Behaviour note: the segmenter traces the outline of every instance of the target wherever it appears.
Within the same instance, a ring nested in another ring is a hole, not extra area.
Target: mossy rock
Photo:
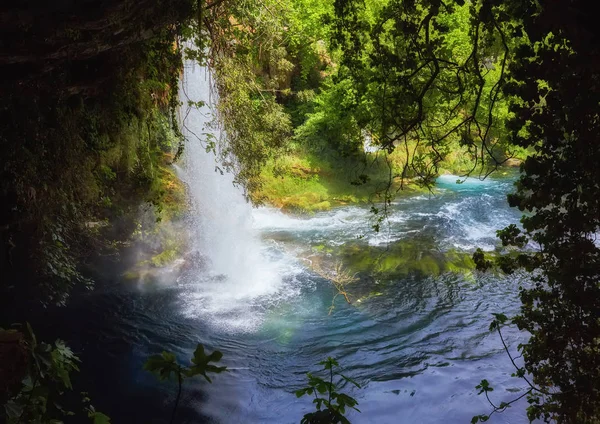
[[[165,250],[158,254],[154,256],[150,259],[150,263],[155,267],[163,267],[168,265],[175,261],[180,255],[178,249],[173,248]]]

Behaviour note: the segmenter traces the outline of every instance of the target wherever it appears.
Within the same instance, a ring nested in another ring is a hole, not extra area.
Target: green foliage
[[[470,24],[473,10],[469,5],[452,6],[431,13],[432,40],[427,40],[424,32],[417,32],[418,43],[413,48],[429,50],[425,64],[412,60],[407,46],[397,44],[406,35],[390,22],[406,18],[405,11],[399,17],[400,3],[368,1],[361,5],[350,6],[351,1],[292,0],[281,2],[247,0],[212,10],[209,31],[220,36],[211,38],[211,61],[219,96],[219,119],[225,134],[216,151],[225,165],[236,174],[236,182],[243,185],[254,202],[266,201],[289,210],[305,212],[324,209],[337,203],[336,198],[367,199],[378,196],[377,201],[390,201],[396,191],[414,182],[430,189],[439,171],[467,174],[480,166],[482,172],[487,172],[517,154],[506,145],[506,131],[503,124],[509,115],[505,99],[498,94],[498,86],[504,79],[503,46],[481,36],[480,45],[474,50]],[[285,166],[286,156],[282,152],[302,160],[318,157],[324,168],[332,168],[333,182],[321,176],[304,179],[277,173]],[[380,180],[367,185],[371,171],[364,172],[369,160],[385,173]],[[474,66],[479,56],[498,64],[480,73]],[[368,157],[364,155],[365,140],[380,151]],[[344,3],[352,10],[341,19],[333,19]],[[409,18],[415,21],[424,18],[419,11]],[[441,69],[438,76],[431,69],[434,61]],[[409,84],[402,80],[417,69]],[[467,80],[478,85],[477,91],[466,85]],[[404,120],[409,120],[407,131],[401,130]],[[346,46],[340,39],[346,37],[353,42]],[[423,110],[414,116],[417,103]],[[426,83],[430,73],[433,83]],[[493,159],[482,154],[485,149]]]
[[[349,156],[361,151],[364,136],[358,116],[357,95],[358,95],[351,79],[340,79],[334,83],[330,80],[323,83],[320,94],[313,101],[313,111],[307,115],[306,121],[294,131],[297,142],[310,147],[317,152],[332,149],[342,156]]]
[[[527,241],[527,237],[521,234],[521,230],[514,224],[512,224],[502,230],[497,231],[497,235],[502,242],[502,246],[514,246],[520,248],[524,247]]]
[[[211,363],[217,363],[221,360],[223,355],[220,351],[215,351],[207,355],[202,344],[198,344],[191,359],[191,365],[185,366],[178,363],[175,354],[165,351],[158,355],[153,355],[149,357],[144,365],[144,369],[154,374],[161,381],[169,380],[175,378],[178,383],[178,390],[171,417],[170,423],[174,422],[181,394],[183,381],[186,378],[190,378],[201,374],[210,384],[212,381],[208,373],[218,374],[227,371],[227,368],[211,364]]]
[[[396,177],[390,187],[389,183],[390,163],[375,154],[364,154],[360,156],[341,157],[333,150],[323,150],[319,153],[308,149],[296,148],[286,156],[280,156],[276,162],[270,161],[261,173],[261,188],[252,192],[252,199],[256,202],[265,202],[287,211],[299,213],[310,213],[345,204],[377,202],[385,200],[386,189],[394,191],[399,189],[400,182]],[[405,194],[423,190],[419,187],[408,182],[405,186]]]
[[[510,204],[529,214],[522,218],[523,230],[513,226],[498,233],[506,250],[494,260],[502,271],[509,273],[523,266],[530,273],[534,286],[520,289],[522,308],[514,323],[532,335],[529,342],[520,346],[526,372],[534,377],[525,394],[529,400],[528,417],[568,423],[595,423],[600,415],[599,358],[600,320],[597,234],[600,227],[598,195],[598,93],[596,81],[600,68],[585,59],[599,55],[594,21],[582,17],[594,15],[586,2],[574,1],[568,5],[531,1],[492,1],[452,2],[391,0],[374,13],[369,1],[339,0],[335,2],[336,16],[334,40],[343,52],[340,73],[354,80],[362,110],[370,111],[367,127],[379,144],[392,151],[411,141],[429,149],[416,149],[407,164],[428,186],[455,142],[469,150],[484,174],[509,158],[514,145],[520,154],[528,153],[515,194],[508,197]],[[488,268],[491,264],[479,250],[473,257],[480,268]],[[534,247],[521,253],[517,250],[527,245]],[[507,405],[499,405],[494,411],[504,410]],[[482,386],[487,397],[490,385]],[[480,415],[474,422],[488,418]]]
[[[2,241],[11,240],[11,254],[8,261],[1,255],[2,268],[14,273],[25,282],[18,285],[12,284],[5,298],[36,297],[43,303],[64,305],[72,288],[76,285],[91,287],[91,282],[82,274],[78,263],[88,255],[108,247],[115,238],[122,241],[130,235],[140,202],[151,201],[156,205],[159,218],[170,219],[180,213],[183,205],[183,189],[173,184],[174,177],[166,170],[181,139],[173,113],[177,105],[177,82],[182,64],[177,28],[158,28],[151,39],[139,41],[136,45],[108,52],[102,60],[110,64],[103,75],[90,75],[93,92],[72,92],[72,84],[77,84],[80,70],[70,68],[70,64],[57,65],[56,70],[15,85],[21,88],[8,90],[0,103],[0,112],[5,123],[0,131],[0,154],[3,173],[0,195],[2,200]],[[126,230],[116,234],[95,223],[118,219]]]
[[[186,376],[191,377],[198,375],[202,375],[209,383],[213,381],[208,377],[207,373],[219,373],[226,371],[226,367],[220,367],[210,364],[210,362],[219,362],[223,356],[220,351],[215,351],[206,356],[203,345],[199,344],[196,349],[192,358],[192,365],[186,372]]]
[[[154,355],[148,358],[144,365],[144,369],[156,375],[161,381],[167,380],[174,376],[177,376],[180,371],[180,365],[176,361],[176,357],[173,353],[167,352],[163,352],[159,355]]]
[[[600,207],[597,181],[599,177],[597,164],[600,159],[598,145],[599,124],[596,116],[600,93],[594,82],[600,73],[597,62],[587,60],[600,54],[593,20],[584,20],[576,25],[571,24],[592,12],[588,3],[576,1],[568,5],[541,6],[536,1],[508,2],[511,20],[523,16],[522,30],[532,42],[515,48],[515,59],[510,65],[510,77],[503,91],[514,99],[510,107],[512,118],[507,122],[512,144],[534,150],[521,167],[521,177],[516,185],[516,192],[508,197],[509,204],[526,213],[522,219],[522,230],[514,226],[507,227],[498,234],[508,253],[497,258],[494,263],[507,273],[522,267],[529,272],[533,285],[520,288],[521,312],[511,320],[518,328],[531,334],[530,340],[518,347],[524,361],[523,367],[519,367],[516,376],[527,381],[528,418],[563,423],[596,423],[600,417],[600,302],[599,263],[600,249],[596,240],[600,225]],[[526,245],[535,246],[513,255],[510,251]],[[500,332],[500,324],[496,318],[494,325]]]
[[[568,423],[592,423],[600,417],[600,317],[599,250],[596,239],[600,226],[598,133],[598,45],[592,8],[578,0],[565,5],[553,2],[476,0],[471,2],[343,0],[321,2],[316,0],[265,1],[247,0],[238,2],[168,1],[149,6],[143,19],[130,22],[121,16],[103,16],[103,26],[93,34],[86,27],[99,27],[85,21],[81,28],[58,28],[42,40],[33,38],[39,32],[18,30],[6,45],[20,48],[47,46],[49,53],[21,67],[30,71],[2,82],[5,92],[0,103],[1,178],[3,265],[32,271],[37,283],[34,290],[18,287],[24,293],[42,293],[46,302],[63,304],[74,283],[88,284],[76,264],[98,240],[87,223],[123,216],[135,210],[142,199],[153,204],[161,217],[178,198],[168,199],[165,152],[183,148],[174,113],[178,104],[176,89],[182,63],[181,53],[206,64],[205,50],[208,46],[220,96],[219,115],[227,137],[218,144],[207,139],[207,149],[215,151],[252,194],[261,191],[265,163],[278,170],[281,153],[294,146],[303,158],[333,150],[359,164],[365,138],[388,154],[385,159],[389,172],[372,228],[380,230],[394,186],[412,178],[428,188],[445,165],[460,171],[486,174],[515,155],[525,160],[516,192],[508,201],[526,213],[522,230],[513,225],[498,233],[506,250],[493,261],[506,273],[524,267],[532,276],[533,286],[521,289],[522,311],[512,322],[532,335],[519,349],[525,361],[515,374],[528,381],[529,417]],[[24,414],[52,415],[57,410],[41,383],[67,390],[77,361],[64,344],[38,345],[32,334],[32,369],[21,393],[7,404],[13,419]],[[210,363],[221,359],[198,350],[190,367],[182,367],[171,354],[154,358],[149,367],[160,376],[185,377],[223,371]],[[289,203],[299,209],[311,203],[325,209],[334,200],[311,164],[309,175],[297,175],[292,187],[278,185],[275,197],[286,191],[312,189],[314,196],[294,199]],[[357,404],[334,394],[333,372],[329,381],[308,377],[319,411],[308,419],[330,416]],[[350,188],[367,187],[374,177],[362,168],[349,179]],[[479,250],[472,256],[479,269],[488,269],[492,262]],[[439,273],[441,269],[433,258],[419,260],[424,270]],[[508,319],[500,313],[491,325],[500,334]],[[478,388],[487,398],[493,389],[485,379]],[[399,260],[385,259],[383,269],[398,269]],[[89,407],[90,419],[107,420]],[[61,62],[52,59],[67,51],[70,57]],[[320,387],[329,395],[327,402],[318,396]],[[473,422],[486,421],[490,415],[478,415]],[[505,410],[510,404],[499,404],[493,412]],[[184,41],[195,41],[195,48],[182,46]]]
[[[211,361],[215,363],[221,361],[223,354],[219,351],[215,351],[207,355],[202,344],[198,344],[191,359],[192,365],[185,367],[176,362],[176,356],[170,352],[163,352],[159,355],[154,355],[150,356],[144,365],[144,369],[156,375],[161,381],[176,377],[179,379],[199,375],[203,376],[208,382],[212,382],[206,373],[220,373],[226,371],[226,367],[221,367],[211,364]]]
[[[349,383],[360,389],[360,385],[350,378],[334,370],[340,366],[335,359],[328,357],[325,361],[319,362],[327,376],[322,378],[311,373],[307,373],[308,383],[307,387],[298,390],[294,393],[299,398],[305,395],[314,396],[313,402],[316,408],[315,412],[305,414],[301,421],[302,424],[334,424],[341,423],[349,424],[350,422],[345,416],[348,407],[359,412],[361,411],[356,407],[358,403],[355,399],[346,394],[339,392],[342,383]],[[337,382],[333,380],[337,376]]]
[[[526,368],[522,366],[518,366],[505,341],[502,332],[502,328],[509,323],[509,319],[504,313],[493,313],[494,319],[490,325],[490,331],[496,331],[506,352],[515,370],[511,377],[516,377],[525,382],[527,386],[521,389],[522,393],[515,398],[507,402],[503,401],[497,405],[490,399],[490,393],[494,391],[488,380],[484,379],[476,386],[479,395],[484,394],[493,411],[488,414],[481,414],[472,417],[471,423],[487,422],[494,413],[499,413],[503,412],[513,404],[526,397],[530,406],[527,409],[527,415],[531,422],[540,417],[540,413],[545,407],[542,403],[542,399],[551,394],[543,388],[537,386],[530,381]],[[549,415],[544,417],[547,423]]]
[[[360,126],[372,135],[374,143],[390,152],[399,149],[405,151],[403,178],[409,169],[427,186],[431,186],[445,158],[458,150],[469,159],[465,172],[472,172],[478,168],[484,175],[512,156],[503,124],[509,116],[506,99],[500,90],[506,78],[506,69],[512,46],[519,41],[519,37],[507,38],[513,22],[508,22],[503,5],[484,2],[452,2],[442,5],[438,2],[424,1],[408,2],[392,0],[383,3],[367,1],[340,0],[335,2],[336,13],[333,42],[343,53],[337,79],[350,79],[355,105],[351,113],[357,117]]]
[[[211,19],[207,23],[209,32],[222,34],[210,39],[210,56],[219,98],[218,107],[218,124],[222,126],[224,136],[219,142],[216,152],[226,168],[234,172],[236,183],[241,184],[250,192],[260,187],[260,170],[267,160],[283,149],[291,133],[291,119],[278,101],[289,92],[288,82],[294,65],[288,59],[284,41],[287,31],[283,21],[288,6],[277,1],[258,2],[253,0],[223,5],[211,8]]]
[[[82,392],[81,395],[82,395],[83,411],[92,422],[94,424],[110,424],[112,420],[108,416],[96,410],[94,406],[90,403],[91,399],[88,397],[86,392]]]
[[[492,267],[492,262],[489,260],[485,259],[485,255],[483,251],[479,248],[478,248],[473,254],[472,258],[476,266],[476,269],[480,271],[486,271],[490,268]]]
[[[27,360],[27,368],[22,380],[20,389],[16,395],[8,399],[4,406],[6,424],[30,423],[49,424],[55,424],[62,423],[62,418],[77,415],[73,412],[65,409],[66,393],[72,389],[71,375],[79,370],[79,359],[62,340],[57,340],[52,344],[38,341],[28,322],[26,326],[25,341]],[[84,406],[83,411],[94,424],[105,424],[110,423],[110,418],[104,414],[95,410],[88,397],[83,397]]]
[[[261,169],[268,159],[273,156],[274,152],[282,148],[291,131],[290,118],[276,101],[274,95],[265,91],[255,80],[253,72],[248,70],[250,65],[243,62],[240,56],[234,58],[222,59],[217,70],[216,78],[220,96],[218,108],[220,122],[226,135],[219,147],[218,153],[228,169],[234,172],[237,183],[241,183],[249,190],[253,190],[260,186],[258,178]]]

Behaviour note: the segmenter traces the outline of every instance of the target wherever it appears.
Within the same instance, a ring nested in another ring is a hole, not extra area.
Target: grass
[[[406,154],[403,148],[398,148],[387,156],[382,153],[367,153],[350,157],[341,157],[337,152],[325,149],[319,152],[297,148],[290,153],[268,163],[260,174],[261,186],[252,193],[252,200],[269,204],[285,211],[299,213],[313,213],[344,205],[371,202],[375,203],[385,201],[386,192],[396,197],[427,191],[412,179],[412,169],[408,169],[408,177],[402,182],[399,177],[406,161]],[[465,149],[456,143],[452,150],[439,165],[438,173],[461,175],[473,171],[475,163]],[[518,166],[528,153],[522,149],[516,152],[516,157],[506,162],[506,167]],[[501,159],[507,156],[499,151],[496,156]],[[413,151],[414,145],[408,150]],[[478,167],[474,172],[480,172]]]
[[[327,152],[321,155],[313,152],[307,153],[296,152],[283,157],[267,165],[261,174],[262,186],[252,194],[253,200],[266,203],[290,212],[309,213],[331,209],[332,207],[352,204],[383,201],[390,176],[388,164],[380,155],[368,154],[363,157],[344,158],[336,157]],[[406,181],[404,189],[398,193],[413,193],[425,190],[410,181]],[[395,192],[399,187],[399,181],[396,177],[389,189]]]

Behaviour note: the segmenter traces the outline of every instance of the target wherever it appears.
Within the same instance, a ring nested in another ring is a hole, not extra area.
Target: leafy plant
[[[334,367],[339,367],[338,363],[334,358],[329,357],[324,361],[318,363],[323,366],[323,371],[327,372],[328,376],[324,379],[311,373],[307,373],[308,383],[307,387],[297,390],[295,393],[298,398],[307,395],[316,397],[313,401],[317,411],[305,414],[301,421],[301,424],[349,424],[350,422],[345,416],[348,407],[359,412],[361,411],[356,407],[358,403],[355,399],[346,394],[339,392],[341,385],[346,382],[360,388],[359,384],[350,378],[334,370]],[[338,376],[337,383],[333,378]]]
[[[160,354],[150,356],[144,365],[144,369],[154,374],[162,381],[169,380],[176,377],[178,385],[178,390],[170,420],[170,424],[174,422],[181,395],[183,379],[199,375],[203,376],[209,383],[213,383],[207,373],[213,373],[218,374],[227,370],[225,366],[222,367],[211,364],[211,362],[216,363],[220,361],[223,355],[220,351],[215,351],[207,355],[202,344],[198,344],[191,359],[191,365],[185,366],[178,363],[174,353],[164,351]]]
[[[38,341],[29,323],[27,323],[24,341],[27,357],[27,368],[21,384],[20,391],[13,397],[8,400],[4,406],[6,424],[32,423],[41,424],[57,424],[62,423],[62,418],[76,415],[63,406],[65,392],[72,390],[71,373],[79,371],[78,364],[80,360],[62,340],[57,340],[52,344]],[[110,424],[110,418],[104,414],[96,410],[88,397],[83,395],[84,413],[95,424]],[[16,333],[15,329],[8,332]]]

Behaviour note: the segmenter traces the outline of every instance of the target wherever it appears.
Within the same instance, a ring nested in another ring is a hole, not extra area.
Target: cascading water
[[[273,258],[268,245],[263,244],[252,227],[252,207],[245,199],[241,188],[233,185],[233,176],[219,164],[213,150],[207,151],[206,146],[207,139],[219,140],[219,130],[214,126],[215,114],[211,76],[207,68],[188,63],[185,70],[182,93],[184,105],[188,100],[205,103],[202,108],[188,108],[183,121],[183,132],[187,140],[181,177],[187,183],[191,203],[190,226],[194,251],[190,256],[194,271],[183,277],[181,283],[190,287],[185,296],[184,314],[191,316],[208,313],[217,315],[219,324],[235,329],[251,329],[260,321],[260,312],[255,310],[255,300],[279,293],[285,272],[281,258]]]

